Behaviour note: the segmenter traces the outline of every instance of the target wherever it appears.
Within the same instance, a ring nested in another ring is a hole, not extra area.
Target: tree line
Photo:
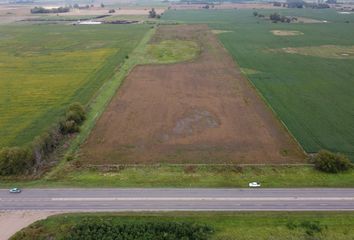
[[[297,21],[297,19],[296,17],[292,17],[282,16],[278,13],[273,13],[269,15],[269,20],[270,20],[274,23],[280,22],[285,23],[291,23],[293,21]],[[259,13],[255,11],[253,14],[255,17],[264,18],[266,17],[264,15]]]
[[[41,166],[45,161],[55,150],[65,138],[67,136],[80,131],[80,127],[86,118],[86,112],[83,106],[79,103],[74,103],[69,106],[64,115],[59,121],[59,122],[36,138],[27,146],[21,147],[5,147],[0,149],[0,175],[6,176],[7,175],[29,174],[35,171],[37,167]]]
[[[50,9],[41,7],[35,7],[30,10],[32,14],[50,13],[63,13],[71,11],[69,7],[62,7],[54,8]]]

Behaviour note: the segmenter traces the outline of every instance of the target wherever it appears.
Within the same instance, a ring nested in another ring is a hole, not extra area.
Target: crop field
[[[235,59],[242,71],[257,89],[276,114],[307,152],[316,152],[320,149],[325,149],[346,154],[354,160],[354,77],[354,60],[353,56],[354,38],[354,14],[339,14],[335,10],[297,9],[285,9],[281,10],[213,10],[167,11],[162,19],[184,22],[197,23],[207,23],[217,34],[222,43]],[[314,20],[307,23],[274,23],[253,15],[254,11],[267,16],[275,11],[285,16],[295,16]]]
[[[10,25],[1,27],[0,39],[0,146],[20,146],[28,143],[36,136],[56,121],[66,107],[75,100],[84,104],[88,103],[105,81],[111,77],[125,58],[136,46],[149,28],[145,25],[123,26],[113,25],[85,26],[52,25]]]
[[[160,26],[147,47],[146,53],[149,65],[138,66],[130,73],[115,97],[114,97],[81,150],[80,163],[99,165],[105,164],[202,163],[214,164],[225,163],[299,163],[304,161],[302,151],[283,128],[236,67],[232,59],[222,47],[206,25],[172,25],[168,26]]]
[[[354,214],[351,212],[243,212],[226,213],[216,212],[201,212],[197,213],[187,212],[173,212],[171,213],[86,213],[63,214],[49,217],[48,219],[39,221],[22,230],[10,239],[15,240],[48,239],[46,238],[61,239],[68,239],[73,230],[77,226],[84,228],[83,223],[95,223],[98,225],[104,223],[109,226],[117,226],[118,227],[122,225],[135,226],[135,229],[144,224],[149,224],[158,223],[162,226],[167,223],[174,224],[179,223],[176,228],[182,224],[188,224],[188,226],[208,226],[212,231],[206,238],[185,238],[189,239],[230,240],[249,240],[253,239],[262,240],[270,239],[277,240],[306,240],[311,239],[334,240],[352,240],[354,232]],[[102,238],[102,233],[108,240],[113,228],[113,227],[104,231],[100,232]],[[172,236],[165,230],[165,238]],[[126,239],[130,228],[126,228],[125,233]],[[155,235],[149,234],[150,239],[154,239]],[[168,239],[183,239],[181,238],[171,237]],[[137,235],[143,231],[136,231]],[[136,239],[147,239],[142,237]]]

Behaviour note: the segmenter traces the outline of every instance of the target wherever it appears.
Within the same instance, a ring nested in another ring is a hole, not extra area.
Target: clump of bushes
[[[299,229],[304,229],[306,235],[313,237],[316,234],[320,233],[325,229],[328,227],[325,225],[320,224],[320,222],[318,221],[310,221],[306,220],[299,223],[296,223],[291,221],[286,224],[287,228],[291,230]]]
[[[79,103],[75,103],[71,105],[70,105],[67,111],[66,110],[65,118],[60,121],[59,126],[61,133],[65,135],[68,134],[79,132],[80,128],[79,127],[83,122],[86,118],[86,114],[84,109],[82,105]]]
[[[293,17],[282,16],[278,13],[273,13],[269,15],[269,20],[270,20],[274,23],[282,22],[283,23],[290,23],[297,20],[297,18]],[[255,17],[264,18],[266,17],[262,14],[260,14],[256,11],[252,13]]]
[[[149,12],[149,13],[148,17],[151,18],[155,18],[160,19],[161,17],[161,15],[156,13],[155,9],[153,7]]]
[[[317,170],[329,173],[337,173],[341,172],[346,171],[353,167],[353,166],[350,160],[345,156],[341,154],[337,153],[333,153],[329,151],[325,150],[321,150],[312,160],[314,166]]]
[[[274,13],[270,15],[269,18],[273,23],[281,22],[283,23],[287,22],[285,23],[289,23],[293,20],[290,18],[285,16],[281,16],[281,15],[277,13]]]
[[[113,239],[136,240],[154,240],[158,239],[165,240],[179,239],[200,240],[207,240],[213,231],[209,226],[190,223],[172,222],[139,222],[113,223],[112,221],[106,220],[97,221],[98,220],[86,220],[73,226],[64,238],[67,240],[78,240]]]
[[[36,166],[40,166],[47,157],[52,153],[53,153],[63,139],[69,134],[79,132],[80,126],[86,119],[86,113],[84,107],[79,103],[74,103],[70,105],[65,113],[65,117],[47,131],[35,138],[29,146],[23,147],[9,147],[0,149],[0,175],[14,175],[18,174],[29,173],[34,170]]]
[[[0,149],[0,175],[8,175],[24,173],[30,169],[34,164],[35,160],[34,156],[30,148],[8,147]]]

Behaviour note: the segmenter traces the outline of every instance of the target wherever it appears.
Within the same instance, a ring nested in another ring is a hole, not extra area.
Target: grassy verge
[[[261,182],[262,186],[267,188],[304,187],[354,187],[354,171],[338,174],[329,174],[316,171],[311,166],[277,166],[273,167],[269,166],[245,167],[221,166],[173,166],[169,165],[155,166],[128,167],[112,170],[103,169],[97,170],[85,170],[75,169],[73,166],[65,165],[59,171],[44,178],[36,180],[13,179],[9,180],[3,179],[0,183],[1,188],[9,188],[15,185],[19,187],[125,187],[212,187],[216,188],[231,187],[248,187],[248,183],[252,181],[257,181]]]
[[[25,239],[63,239],[71,231],[72,227],[80,223],[84,220],[90,220],[94,222],[101,222],[105,220],[112,224],[136,223],[136,224],[149,222],[154,223],[164,222],[191,223],[205,224],[213,229],[213,233],[209,239],[228,240],[236,239],[241,240],[248,240],[255,239],[259,240],[266,239],[278,240],[283,239],[292,239],[296,240],[307,239],[319,239],[323,240],[330,239],[343,240],[348,239],[353,239],[354,231],[354,212],[348,212],[339,213],[335,212],[296,212],[292,213],[282,212],[262,212],[258,213],[254,212],[240,213],[212,213],[208,212],[202,213],[191,213],[176,212],[172,213],[122,213],[66,214],[50,217],[46,220],[39,221],[24,229],[11,239]]]

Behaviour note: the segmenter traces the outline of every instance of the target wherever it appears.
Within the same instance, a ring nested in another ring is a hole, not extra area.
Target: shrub
[[[71,133],[75,133],[79,132],[79,125],[73,120],[62,120],[59,124],[60,128],[60,132],[64,135],[71,134]]]
[[[36,164],[40,164],[43,159],[49,154],[52,153],[59,144],[61,139],[63,138],[63,134],[60,131],[59,127],[56,125],[46,132],[39,136],[34,139],[31,145],[33,150],[33,152],[35,159]]]
[[[325,229],[328,227],[325,225],[321,225],[319,221],[310,221],[306,220],[299,223],[296,223],[292,221],[289,221],[286,225],[287,228],[291,230],[295,230],[296,229],[301,228],[305,231],[306,235],[310,236],[314,236],[314,235],[322,232],[324,228]]]
[[[25,172],[25,171],[30,169],[34,164],[34,157],[30,149],[26,148],[12,147],[8,147],[0,150],[0,175],[5,175],[20,174]]]
[[[72,103],[68,108],[66,112],[65,119],[64,119],[59,122],[59,126],[60,132],[64,135],[79,132],[79,125],[81,125],[86,118],[86,113],[84,107],[79,103]]]
[[[86,118],[86,112],[83,106],[79,103],[74,103],[72,104],[71,104],[66,112],[66,120],[68,121],[72,120],[76,122],[77,124],[81,124]]]
[[[157,15],[155,10],[153,7],[149,12],[149,18],[156,18],[156,14]]]
[[[312,236],[316,233],[318,233],[322,232],[322,227],[318,221],[303,221],[300,225],[300,227],[304,228],[306,234]]]
[[[73,121],[77,124],[81,124],[84,120],[81,115],[77,112],[73,111],[68,111],[66,114],[66,121]]]
[[[271,14],[269,18],[270,18],[270,20],[274,21],[272,22],[277,22],[281,20],[281,16],[277,13],[272,13],[274,14]]]
[[[341,154],[335,153],[330,152],[325,150],[321,150],[313,160],[314,165],[317,170],[330,173],[337,173],[349,170],[352,166],[352,164],[349,159],[345,156]]]

